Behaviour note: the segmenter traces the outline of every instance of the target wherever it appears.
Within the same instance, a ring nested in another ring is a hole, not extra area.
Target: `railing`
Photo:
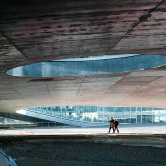
[[[46,114],[39,113],[31,110],[20,110],[18,111],[17,112],[17,113],[28,116],[40,119],[46,120],[51,122],[55,122],[66,125],[75,126],[99,126],[108,125],[108,120],[107,123],[97,122],[94,122],[96,123],[81,121],[68,119],[66,118],[59,117]]]

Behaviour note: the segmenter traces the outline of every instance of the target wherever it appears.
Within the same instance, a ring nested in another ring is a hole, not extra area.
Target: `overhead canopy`
[[[59,59],[105,55],[132,54],[166,55],[166,37],[165,33],[166,21],[166,2],[163,0],[143,0],[139,1],[127,0],[123,1],[111,0],[86,0],[88,1],[75,0],[0,0],[0,112],[11,112],[19,109],[38,106],[49,106],[56,105],[60,106],[73,105],[93,105],[116,106],[133,106],[166,108],[166,68],[164,67],[142,71],[130,71],[123,73],[97,75],[89,76],[71,76],[42,78],[26,77],[26,78],[10,76],[6,75],[6,71],[13,68],[26,65]]]

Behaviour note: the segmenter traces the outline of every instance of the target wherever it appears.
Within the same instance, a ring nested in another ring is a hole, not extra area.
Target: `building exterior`
[[[40,107],[32,108],[28,109],[28,110],[40,113],[58,117],[60,118],[64,118],[77,121],[81,121],[93,123],[97,122],[106,123],[108,122],[108,118],[112,117],[117,118],[120,123],[165,123],[166,121],[166,109],[160,108],[155,108],[135,107],[113,107],[93,106],[73,106],[61,107],[55,106],[57,107]]]

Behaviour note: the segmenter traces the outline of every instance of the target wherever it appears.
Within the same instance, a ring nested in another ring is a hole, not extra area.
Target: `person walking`
[[[114,125],[115,129],[114,127],[114,133],[117,129],[117,133],[119,133],[119,121],[118,123],[117,119],[115,119]]]
[[[114,124],[115,122],[112,116],[110,121],[108,116],[108,120],[110,124],[110,125],[108,133],[110,133],[112,127],[113,131],[113,134],[115,132],[114,128]]]

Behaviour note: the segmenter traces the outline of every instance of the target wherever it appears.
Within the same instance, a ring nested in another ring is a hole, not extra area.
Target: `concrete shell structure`
[[[6,74],[7,71],[16,67],[60,59],[107,55],[136,54],[142,54],[145,56],[154,55],[150,59],[151,62],[156,62],[155,58],[158,54],[163,58],[166,53],[166,36],[165,32],[166,24],[166,4],[165,0],[146,0],[138,1],[128,0],[124,1],[96,0],[79,1],[75,0],[64,0],[60,1],[54,0],[0,0],[0,110],[1,114],[9,114],[14,113],[18,110],[32,107],[51,106],[83,105],[92,106],[98,105],[103,106],[149,107],[158,108],[166,108],[166,70],[164,62],[161,67],[137,71],[129,71],[121,73],[102,73],[91,75],[53,77],[55,76],[43,77],[24,77],[10,76]]]

